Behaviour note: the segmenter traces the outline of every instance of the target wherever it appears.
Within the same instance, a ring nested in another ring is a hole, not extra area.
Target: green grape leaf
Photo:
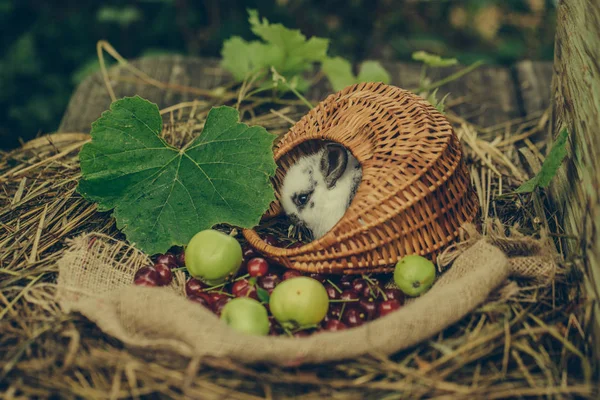
[[[534,191],[537,187],[544,188],[548,186],[558,170],[563,160],[567,154],[566,146],[568,135],[568,130],[565,128],[560,132],[549,153],[545,159],[540,170],[536,175],[536,176],[524,183],[516,190],[516,193],[529,193]]]
[[[263,70],[267,72],[273,67],[288,80],[310,68],[314,62],[325,60],[329,43],[327,39],[313,37],[308,39],[298,30],[289,29],[280,24],[272,24],[265,18],[260,19],[256,10],[248,10],[250,27],[253,33],[264,41],[248,42],[239,37],[235,36],[225,41],[221,52],[222,58],[222,67],[230,72],[237,81],[241,81],[249,75]]]
[[[202,133],[183,149],[178,149],[166,143],[161,136],[162,118],[156,105],[135,95],[112,102],[110,109],[92,124],[91,141],[84,146],[79,154],[82,176],[77,189],[82,196],[97,203],[100,211],[112,210],[119,229],[142,250],[149,254],[164,253],[173,245],[186,245],[194,234],[222,222],[244,228],[250,228],[256,225],[275,197],[270,179],[275,173],[276,165],[273,158],[272,144],[275,137],[259,126],[250,127],[240,122],[238,111],[229,107],[215,107],[210,110]]]
[[[221,66],[232,74],[237,81],[241,81],[251,74],[255,73],[264,68],[267,73],[267,68],[271,65],[280,65],[283,54],[280,49],[275,46],[256,41],[248,42],[237,36],[225,41],[221,52],[222,60]]]
[[[358,76],[358,82],[378,82],[389,83],[391,79],[388,73],[379,62],[375,61],[365,61],[361,64]]]
[[[249,16],[249,22],[253,33],[265,41],[285,51],[287,57],[284,60],[284,64],[279,66],[281,68],[274,67],[280,72],[299,72],[305,69],[311,62],[324,60],[326,56],[329,40],[321,38],[313,37],[308,40],[299,30],[292,30],[278,23],[272,24],[265,18],[260,19],[257,10],[248,10]],[[296,68],[302,68],[300,71]]]
[[[268,304],[270,299],[269,292],[266,290],[260,287],[256,287],[257,292],[257,296],[260,302]]]
[[[424,51],[419,51],[412,53],[412,59],[417,61],[421,61],[427,65],[431,67],[445,67],[455,65],[459,62],[456,58],[443,58],[438,55],[431,54]]]
[[[338,91],[352,84],[363,82],[378,82],[389,83],[390,79],[389,75],[379,62],[373,61],[366,61],[361,64],[358,77],[354,76],[350,62],[340,57],[335,57],[324,60],[322,64],[322,69],[329,80],[334,90]]]

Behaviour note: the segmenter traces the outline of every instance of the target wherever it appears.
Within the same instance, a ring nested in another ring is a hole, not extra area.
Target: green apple
[[[329,305],[329,300],[326,289],[320,282],[312,278],[302,276],[288,279],[277,285],[271,294],[269,302],[270,310],[273,315],[282,326],[290,329],[307,327],[317,324],[322,321],[327,313]]]
[[[417,296],[422,294],[430,288],[435,280],[436,272],[434,264],[430,260],[418,255],[408,255],[399,260],[394,271],[394,281],[401,291],[410,296]]]
[[[218,284],[223,282],[228,277],[236,274],[242,263],[242,249],[239,243],[235,238],[213,229],[198,232],[189,242],[185,250],[186,267],[191,276],[195,278],[200,279],[210,284]]]
[[[236,331],[248,334],[264,336],[268,334],[270,327],[267,310],[262,304],[255,300],[247,297],[241,297],[230,300],[223,308],[220,318]]]

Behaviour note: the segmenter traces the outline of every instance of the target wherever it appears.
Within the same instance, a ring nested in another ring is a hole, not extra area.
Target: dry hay
[[[511,282],[494,294],[490,302],[427,342],[389,358],[375,355],[355,360],[303,368],[282,368],[265,365],[249,367],[221,359],[166,360],[155,354],[152,359],[124,348],[119,342],[102,334],[92,323],[77,315],[64,315],[53,301],[56,275],[55,261],[61,256],[65,240],[82,232],[98,231],[120,238],[110,214],[97,212],[95,206],[82,199],[74,190],[80,175],[77,153],[89,136],[82,134],[58,134],[33,140],[14,152],[0,154],[0,389],[6,398],[95,398],[184,397],[209,399],[310,398],[354,399],[439,398],[455,399],[527,397],[562,398],[595,398],[597,393],[591,378],[595,367],[590,348],[591,305],[581,284],[582,260],[577,254],[569,256],[551,288],[535,286],[528,282]],[[548,114],[536,115],[483,130],[470,124],[449,111],[448,115],[464,143],[473,179],[486,218],[499,217],[507,226],[517,224],[521,231],[532,235],[549,228],[561,253],[565,240],[578,240],[563,234],[545,199],[539,195],[510,195],[510,191],[537,169],[543,157],[529,137],[546,129]],[[171,143],[181,144],[200,131],[211,101],[177,105],[163,111],[166,123],[164,134]],[[236,102],[244,111],[244,122],[261,125],[275,133],[283,133],[303,112],[294,100],[274,111],[257,100]]]

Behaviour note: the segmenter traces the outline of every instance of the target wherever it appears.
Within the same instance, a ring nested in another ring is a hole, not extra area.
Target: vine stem
[[[469,73],[485,63],[483,62],[485,61],[479,60],[468,66],[452,74],[445,78],[433,83],[426,87],[414,88],[410,90],[417,93],[421,92],[428,91],[440,87],[461,77]]]
[[[277,72],[275,68],[271,66],[271,71],[273,74],[273,79],[274,81],[278,81],[282,83],[293,93],[310,109],[314,107],[308,100],[293,87],[289,84],[285,78]]]

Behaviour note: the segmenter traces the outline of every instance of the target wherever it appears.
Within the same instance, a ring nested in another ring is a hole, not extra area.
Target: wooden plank
[[[544,111],[550,106],[551,100],[551,82],[553,70],[552,63],[544,62],[523,61],[518,63],[514,67],[522,105],[525,115]]]
[[[512,119],[521,115],[517,99],[517,88],[512,79],[510,69],[498,67],[482,67],[440,89],[439,98],[450,92],[449,100],[463,98],[463,103],[456,106],[453,110],[477,125],[488,126]],[[219,59],[205,59],[177,56],[161,56],[131,61],[133,65],[158,81],[204,89],[212,89],[229,80],[229,74],[218,67]],[[59,128],[63,132],[89,132],[90,126],[110,104],[110,98],[99,73],[83,81],[74,93]],[[121,82],[113,81],[113,88],[117,97],[130,96],[137,94],[158,104],[161,108],[195,98],[193,94],[161,89],[139,82]],[[411,63],[383,62],[392,77],[392,84],[407,89],[418,87],[421,68],[419,64]],[[308,98],[315,103],[323,99],[333,91],[327,79],[322,79],[308,92]],[[458,67],[439,69],[429,69],[428,74],[434,81],[447,76],[459,69]],[[116,68],[119,78],[132,78],[131,74],[122,68]]]
[[[600,35],[600,3],[596,0],[572,0],[559,2],[552,89],[553,97],[552,113],[553,113],[551,134],[555,136],[563,127],[567,127],[570,133],[568,158],[552,185],[551,191],[557,210],[562,217],[562,225],[567,233],[578,236],[582,241],[568,241],[567,245],[572,254],[583,254],[586,273],[586,292],[589,301],[594,301],[594,345],[598,361],[600,357],[600,308],[597,303],[600,298],[600,136],[597,131],[600,124],[600,49],[598,39]]]
[[[517,88],[509,68],[490,66],[483,66],[439,89],[442,96],[450,92],[450,99],[464,98],[463,103],[454,108],[454,112],[471,122],[483,128],[523,116],[517,100]],[[460,67],[453,67],[450,71],[438,70],[432,71],[432,78],[437,79],[447,76],[449,72],[456,72]]]
[[[218,59],[205,59],[177,56],[161,56],[137,59],[130,63],[153,78],[166,83],[191,86],[202,89],[211,89],[219,86],[229,78],[228,73],[220,69]],[[96,73],[82,82],[72,96],[59,128],[58,132],[89,132],[92,122],[98,118],[110,105],[110,98],[100,73]],[[185,101],[189,101],[195,97],[193,94],[167,89],[161,89],[138,80],[134,82],[111,82],[116,97],[139,95],[157,104],[161,108]],[[133,78],[132,74],[122,68],[115,68],[118,77]]]

